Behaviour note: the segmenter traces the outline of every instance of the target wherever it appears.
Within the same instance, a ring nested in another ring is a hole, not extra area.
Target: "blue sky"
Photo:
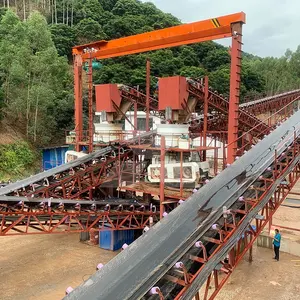
[[[300,32],[299,28],[300,14],[300,0],[147,0],[147,2],[153,2],[159,8],[165,12],[168,12],[179,18],[184,23],[192,22],[237,12],[244,11],[247,19],[243,29],[243,38],[244,46],[243,50],[250,53],[264,57],[267,56],[280,56],[284,54],[287,48],[289,48],[294,51],[300,43]]]

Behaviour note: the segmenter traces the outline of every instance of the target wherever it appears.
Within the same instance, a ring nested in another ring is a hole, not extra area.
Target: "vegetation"
[[[28,140],[38,146],[60,143],[66,129],[72,129],[73,119],[73,106],[72,61],[71,50],[74,45],[101,39],[112,39],[180,24],[180,20],[169,14],[162,12],[151,3],[132,0],[5,0],[1,2],[0,17],[0,51],[2,55],[0,63],[0,115],[17,127],[25,134]],[[151,61],[152,88],[156,87],[157,77],[177,75],[198,78],[209,74],[211,87],[225,95],[229,94],[229,84],[230,58],[227,48],[213,42],[197,44],[101,61],[102,68],[94,72],[94,83],[123,83],[145,89],[145,64],[148,57]],[[282,58],[260,58],[245,53],[243,59],[242,84],[241,92],[243,97],[274,93],[299,87],[300,83],[300,48],[295,52],[288,51]]]
[[[22,132],[26,134],[27,138],[37,144],[45,144],[50,142],[53,137],[57,135],[58,128],[65,128],[65,121],[71,123],[72,113],[72,98],[69,98],[72,93],[72,85],[70,69],[67,60],[59,56],[52,40],[48,26],[43,16],[37,12],[32,13],[26,22],[22,22],[12,11],[8,10],[3,16],[0,22],[0,51],[2,54],[2,58],[0,62],[0,80],[2,100],[1,102],[2,112],[10,123],[17,124]]]
[[[256,58],[249,61],[249,65],[252,70],[256,73],[261,74],[264,79],[264,91],[269,94],[273,94],[284,91],[295,89],[300,87],[300,45],[294,53],[290,50],[287,50],[284,56],[277,58],[271,57],[263,58]]]
[[[32,170],[36,158],[36,154],[30,147],[27,142],[20,141],[11,144],[5,145],[0,145],[0,179],[6,181],[16,179],[22,177],[24,173],[29,175]]]

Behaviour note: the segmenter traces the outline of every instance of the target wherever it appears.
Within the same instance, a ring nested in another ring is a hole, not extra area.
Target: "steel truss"
[[[153,131],[138,136],[126,141],[121,144],[114,144],[76,160],[25,179],[8,185],[0,189],[0,195],[15,196],[20,196],[46,198],[79,199],[93,199],[93,190],[101,185],[111,182],[119,178],[121,171],[131,166],[133,153],[128,145],[132,144],[150,141],[155,132]],[[115,187],[119,185],[117,183]]]
[[[38,183],[31,184],[27,186],[14,191],[14,195],[31,197],[48,198],[52,197],[55,198],[74,199],[83,198],[92,199],[93,190],[106,182],[110,182],[118,178],[119,168],[124,165],[125,162],[131,159],[131,150],[127,149],[121,154],[118,150],[110,152],[107,156],[103,157],[98,160],[93,160],[87,163],[84,163],[58,174],[52,175],[49,177],[45,177],[42,184]]]
[[[83,284],[67,297],[67,299],[107,299],[111,297],[115,299],[174,299],[200,299],[199,289],[207,282],[207,286],[203,289],[204,299],[213,299],[224,284],[238,263],[276,211],[289,192],[300,177],[300,163],[299,112],[278,128],[268,137],[262,141],[237,162],[214,179],[216,190],[211,182],[198,193],[192,196],[178,208],[164,218],[161,223],[148,232],[131,247],[126,251],[122,252],[119,260],[110,262],[105,268],[92,276],[90,280],[94,281],[92,288]],[[139,251],[143,251],[144,260],[134,259],[138,255]],[[214,277],[214,290],[208,289]],[[121,277],[116,281],[110,281],[118,275]]]
[[[239,109],[239,130],[246,132],[251,128],[255,128],[252,134],[256,137],[262,138],[264,135],[269,133],[271,128],[253,115],[245,110]],[[208,102],[210,110],[214,109],[222,113],[223,116],[227,116],[229,109],[229,102],[221,96],[209,90],[208,97]],[[187,85],[187,89],[190,94],[204,101],[205,94],[204,93],[204,86],[199,83],[194,81],[188,80]],[[217,128],[214,129],[217,130]]]
[[[243,199],[244,205],[239,208],[233,208],[226,213],[230,214],[215,223],[222,224],[219,229],[218,235],[214,238],[208,237],[204,239],[213,245],[214,250],[210,255],[204,247],[200,256],[189,256],[190,260],[199,263],[197,270],[193,269],[193,273],[186,272],[187,282],[180,277],[184,275],[169,278],[172,282],[176,282],[179,287],[177,290],[176,296],[172,299],[190,299],[196,295],[196,299],[213,299],[219,292],[247,251],[250,249],[250,261],[252,258],[252,245],[261,232],[271,219],[273,215],[287,196],[297,181],[300,177],[300,158],[299,153],[300,149],[299,140],[297,138],[284,155],[279,156],[275,155],[271,176],[261,176],[259,179],[259,185],[254,184],[250,188],[251,197],[246,197]],[[198,292],[199,288],[206,282],[205,288]]]
[[[154,285],[161,300],[168,299],[180,300],[193,298],[198,299],[210,300],[215,298],[247,251],[250,249],[250,259],[252,259],[252,245],[261,232],[271,219],[273,215],[287,196],[297,181],[300,177],[300,158],[299,154],[300,148],[300,139],[295,139],[293,144],[288,148],[286,152],[278,156],[275,151],[274,164],[244,193],[245,197],[240,197],[238,201],[229,208],[226,208],[221,218],[214,223],[218,225],[213,234],[211,230],[198,242],[197,247],[201,249],[199,253],[195,255],[195,247],[188,249],[179,261],[173,268],[168,270],[160,280],[154,284]],[[149,295],[144,295],[143,299],[159,299]],[[199,290],[205,283],[205,285],[199,292]]]
[[[147,96],[143,93],[133,88],[128,86],[124,87],[122,86],[120,89],[121,98],[125,99],[132,102],[132,104],[136,103],[138,106],[136,107],[140,110],[141,109],[145,111],[146,109],[146,98]],[[150,112],[154,113],[158,111],[158,100],[153,97],[150,97],[150,101],[149,106]]]
[[[115,201],[110,200],[104,201],[88,201],[56,199],[32,199],[24,197],[1,197],[0,213],[1,217],[0,236],[9,235],[32,234],[47,234],[77,232],[89,231],[94,228],[98,231],[109,230],[143,229],[146,225],[150,227],[153,223],[158,221],[158,213],[156,213],[156,207],[145,205],[132,201],[116,199]]]
[[[282,94],[274,95],[269,97],[240,104],[240,108],[244,109],[249,112],[255,115],[265,114],[267,112],[277,111],[291,103],[300,96],[300,90],[296,90],[288,92]]]

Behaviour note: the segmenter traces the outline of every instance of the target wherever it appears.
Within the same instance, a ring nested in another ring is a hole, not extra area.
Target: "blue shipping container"
[[[56,167],[65,163],[65,154],[68,149],[68,146],[59,146],[61,147],[57,147],[47,148],[43,149],[43,170],[48,170],[52,168]]]
[[[99,247],[103,249],[115,251],[120,249],[125,243],[129,245],[130,244],[134,241],[134,230],[109,230],[105,231],[100,231],[99,238]]]

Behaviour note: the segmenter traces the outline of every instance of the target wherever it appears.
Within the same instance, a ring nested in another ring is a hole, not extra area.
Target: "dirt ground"
[[[247,262],[246,259],[240,263],[216,298],[218,300],[245,300],[249,299],[262,300],[274,299],[279,300],[300,300],[300,282],[299,278],[300,272],[300,257],[293,256],[285,253],[280,253],[280,261],[278,262],[272,259],[273,255],[273,250],[258,247],[253,249],[253,262],[251,263]],[[248,259],[248,254],[244,257]]]
[[[79,234],[59,234],[57,235],[36,235],[0,237],[0,300],[58,300],[63,298],[65,289],[69,286],[76,287],[93,274],[98,263],[106,263],[118,253],[100,249],[96,246],[92,246],[79,242]],[[300,300],[300,252],[298,257],[283,253],[279,262],[272,260],[273,254],[272,250],[261,248],[254,248],[253,254],[254,260],[251,264],[244,259],[239,265],[216,298],[218,300],[245,300],[249,299],[262,300],[272,299],[281,300]],[[300,208],[280,207],[273,219],[274,224],[300,228]],[[299,237],[300,232],[293,232],[286,230],[282,230],[282,235]],[[300,206],[300,201],[286,201],[284,205]],[[300,181],[294,189],[300,192]]]
[[[217,297],[216,300],[230,300],[247,299],[264,300],[268,299],[287,300],[296,300],[300,299],[300,251],[298,257],[284,253],[280,253],[281,257],[278,263],[272,259],[273,254],[273,250],[258,247],[254,249],[254,260],[250,265],[245,259],[241,262]],[[273,224],[300,229],[300,201],[290,199],[296,197],[291,194],[279,209],[278,209],[273,217]],[[294,231],[280,228],[283,239],[290,239],[295,240],[300,244],[300,231]],[[300,192],[300,180],[295,187],[293,191]],[[244,257],[247,258],[248,254]]]
[[[109,251],[103,250],[96,246],[90,246],[83,243],[79,242],[79,234],[74,234],[62,235],[37,235],[0,237],[0,300],[58,300],[63,298],[65,289],[69,286],[76,287],[85,280],[94,272],[98,263],[107,263],[116,253]]]
[[[58,300],[63,298],[65,289],[69,286],[75,287],[95,271],[96,265],[101,262],[106,264],[116,253],[100,249],[96,246],[90,246],[79,242],[79,234],[71,234],[67,235],[40,235],[5,237],[0,237],[0,300]],[[268,299],[287,300],[300,300],[300,257],[295,257],[282,253],[280,262],[273,261],[271,250],[260,248],[254,250],[254,260],[252,264],[243,261],[235,271],[217,298],[227,300],[249,299],[264,300]],[[298,260],[298,262],[291,261]]]

